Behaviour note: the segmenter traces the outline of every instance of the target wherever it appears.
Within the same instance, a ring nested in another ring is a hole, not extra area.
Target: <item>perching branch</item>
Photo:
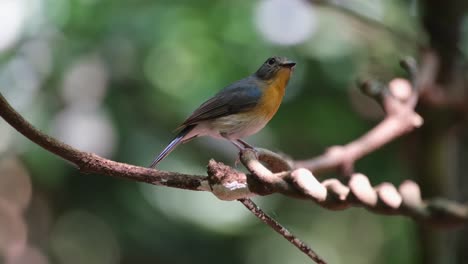
[[[363,207],[375,213],[387,215],[403,215],[428,224],[439,227],[455,227],[468,223],[468,205],[458,203],[443,199],[422,200],[419,186],[414,182],[407,180],[397,188],[389,183],[382,183],[372,188],[368,178],[362,174],[355,173],[351,176],[347,185],[342,184],[338,179],[328,179],[322,182],[318,181],[309,170],[301,168],[288,172],[274,173],[265,168],[250,149],[241,154],[241,161],[253,175],[246,175],[231,168],[221,163],[210,161],[209,168],[216,168],[224,171],[223,178],[218,181],[221,185],[227,186],[231,182],[236,182],[241,185],[245,185],[257,194],[266,195],[273,193],[279,193],[296,198],[310,200],[323,207],[332,210],[342,210],[352,207]],[[262,182],[263,189],[258,187],[258,182],[263,178],[268,178],[268,182]],[[224,193],[218,193],[214,189],[213,193],[221,199],[225,198]],[[241,175],[245,175],[245,180],[251,183],[239,181]],[[233,179],[225,175],[236,175]],[[212,175],[215,179],[219,175]]]
[[[12,127],[36,144],[64,159],[70,162],[78,168],[82,173],[93,173],[128,179],[136,181],[149,183],[155,185],[198,191],[208,191],[223,193],[219,190],[227,190],[223,199],[228,200],[232,200],[233,195],[240,196],[239,201],[262,221],[270,226],[300,250],[317,263],[322,264],[327,263],[321,258],[308,246],[260,209],[249,199],[243,198],[254,195],[247,187],[247,178],[240,173],[228,172],[224,169],[220,167],[210,172],[229,177],[236,175],[240,175],[239,182],[233,180],[225,185],[220,185],[217,181],[213,181],[214,177],[191,175],[145,168],[117,162],[106,159],[95,154],[80,151],[64,143],[41,132],[33,126],[11,107],[0,92],[0,114]],[[273,161],[279,158],[279,156],[266,150],[263,154],[265,162],[273,164]],[[277,162],[273,167],[280,169],[285,167],[288,162]],[[210,160],[210,165],[214,162]]]
[[[358,174],[353,175],[347,187],[335,179],[328,179],[321,183],[316,180],[308,170],[300,169],[290,172],[272,173],[257,160],[254,153],[247,151],[242,156],[248,168],[256,174],[269,178],[268,184],[257,180],[220,163],[211,161],[208,167],[209,177],[204,176],[188,175],[170,172],[153,170],[112,161],[103,158],[91,153],[81,152],[38,131],[19,115],[19,122],[12,122],[16,129],[31,138],[38,139],[38,145],[49,144],[58,150],[53,152],[78,166],[81,171],[87,173],[94,173],[129,179],[156,185],[192,190],[211,191],[219,198],[225,200],[241,199],[250,196],[271,194],[277,192],[296,198],[309,199],[328,209],[337,210],[344,209],[354,206],[363,206],[372,211],[377,213],[397,215],[406,215],[437,226],[455,226],[468,222],[468,210],[466,205],[459,204],[441,199],[426,201],[421,200],[419,188],[414,182],[406,181],[399,188],[399,192],[390,184],[384,183],[373,189],[370,185],[368,179],[362,175]],[[12,110],[2,96],[0,96],[0,115],[8,121]],[[260,149],[260,157],[267,156],[272,159],[269,152],[264,152]]]
[[[383,183],[373,188],[370,184],[368,178],[361,174],[353,173],[354,162],[378,148],[421,125],[423,120],[414,110],[418,97],[420,83],[416,65],[410,61],[406,61],[405,67],[409,70],[411,83],[403,79],[394,79],[387,87],[366,81],[362,87],[365,92],[376,97],[383,107],[387,115],[383,121],[363,136],[346,145],[333,147],[321,156],[306,161],[294,162],[268,150],[258,149],[256,153],[248,149],[240,154],[242,162],[251,174],[243,173],[223,164],[211,160],[208,165],[208,176],[192,175],[150,169],[112,161],[90,153],[80,151],[37,130],[10,106],[0,93],[0,115],[15,129],[38,145],[75,165],[82,173],[95,173],[158,185],[189,190],[210,191],[221,200],[240,200],[249,210],[315,261],[319,263],[325,263],[307,246],[259,209],[247,198],[257,195],[265,195],[280,193],[290,197],[310,200],[328,209],[339,210],[354,206],[363,207],[375,213],[408,216],[435,226],[450,227],[468,223],[468,205],[440,199],[422,201],[417,183],[405,181],[398,189],[388,183]],[[319,182],[308,169],[317,172],[333,169],[340,169],[347,175],[351,176],[348,184],[344,185],[334,178]]]
[[[86,152],[80,151],[62,142],[43,133],[34,127],[12,108],[0,92],[0,116],[14,128],[19,132],[36,144],[73,164],[83,173],[93,173],[128,179],[140,182],[144,182],[156,185],[185,189],[189,190],[208,191],[210,190],[206,176],[190,175],[173,172],[162,171],[145,168],[117,162],[103,158],[95,154]]]

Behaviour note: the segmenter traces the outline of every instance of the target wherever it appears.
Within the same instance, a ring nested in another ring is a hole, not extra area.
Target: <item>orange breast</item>
[[[269,82],[267,84],[264,88],[264,93],[255,110],[256,114],[264,116],[268,121],[272,118],[277,111],[282,101],[282,99],[285,93],[285,89],[290,77],[291,73],[290,69],[281,69],[277,74],[275,78]]]

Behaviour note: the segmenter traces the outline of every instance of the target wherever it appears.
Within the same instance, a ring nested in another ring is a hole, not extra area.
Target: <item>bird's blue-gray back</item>
[[[258,86],[258,82],[254,76],[250,76],[238,81],[224,88],[213,97],[208,100],[195,110],[192,115],[185,120],[181,127],[185,127],[189,125],[198,123],[202,121],[244,112],[250,110],[256,106],[261,98],[262,94],[261,90]]]

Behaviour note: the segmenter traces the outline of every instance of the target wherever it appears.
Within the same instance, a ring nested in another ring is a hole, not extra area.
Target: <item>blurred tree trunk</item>
[[[466,121],[466,113],[460,113],[448,104],[435,105],[422,101],[419,111],[425,119],[425,124],[412,138],[413,147],[412,156],[416,159],[413,168],[426,198],[439,196],[464,201],[468,200],[468,162],[466,158],[468,154],[468,125]],[[460,102],[460,98],[467,98],[467,86],[462,56],[459,51],[460,32],[463,19],[468,6],[467,1],[450,0],[446,1],[434,0],[419,0],[422,11],[422,23],[428,35],[430,47],[435,51],[439,60],[439,68],[436,83],[447,97]],[[422,226],[420,230],[420,235],[422,256],[421,263],[428,264],[465,263],[468,258],[468,228],[457,229],[451,231],[435,230]]]

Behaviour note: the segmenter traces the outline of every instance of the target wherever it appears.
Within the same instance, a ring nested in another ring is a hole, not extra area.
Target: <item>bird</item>
[[[174,138],[153,161],[149,167],[154,169],[156,165],[174,150],[179,144],[187,142],[197,137],[208,136],[215,138],[228,140],[233,144],[241,151],[246,148],[255,149],[255,148],[242,139],[258,132],[270,121],[277,111],[282,101],[288,83],[296,64],[295,62],[285,57],[278,56],[274,56],[267,59],[256,72],[245,78],[228,85],[198,107],[175,131],[180,131]]]

